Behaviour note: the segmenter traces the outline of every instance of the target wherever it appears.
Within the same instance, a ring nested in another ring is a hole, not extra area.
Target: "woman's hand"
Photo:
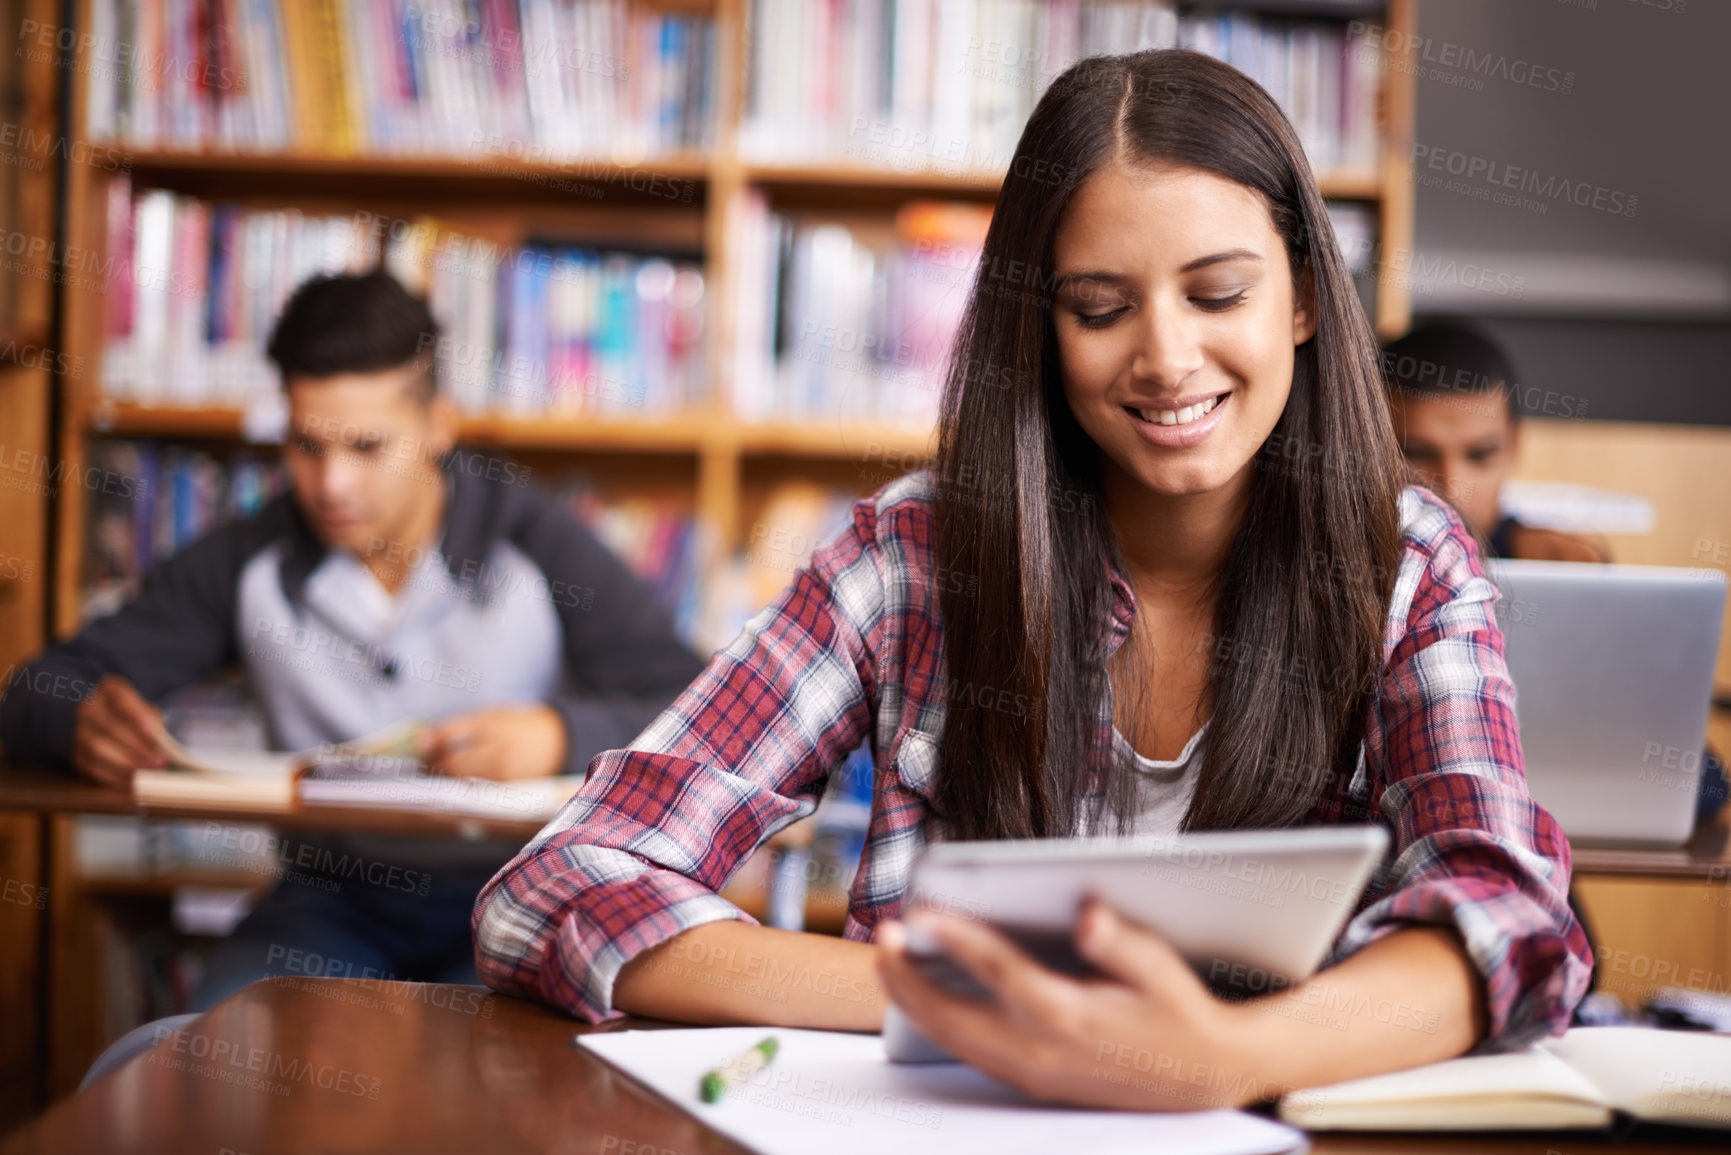
[[[921,1032],[962,1060],[1037,1099],[1091,1106],[1144,1110],[1192,1110],[1243,1105],[1278,1095],[1288,1088],[1269,1084],[1255,1072],[1255,1025],[1243,1006],[1216,998],[1179,954],[1158,935],[1126,922],[1101,903],[1091,901],[1077,924],[1077,948],[1106,978],[1075,979],[1044,968],[986,924],[921,910],[910,914],[962,966],[995,995],[995,1005],[948,994],[918,972],[906,949],[906,930],[895,921],[883,924],[878,933],[880,975],[890,996]]]

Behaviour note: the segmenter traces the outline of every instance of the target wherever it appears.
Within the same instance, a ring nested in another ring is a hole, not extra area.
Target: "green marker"
[[[705,1074],[700,1081],[700,1099],[706,1103],[717,1103],[729,1089],[737,1087],[774,1059],[779,1047],[779,1041],[772,1035],[745,1051],[724,1065]]]

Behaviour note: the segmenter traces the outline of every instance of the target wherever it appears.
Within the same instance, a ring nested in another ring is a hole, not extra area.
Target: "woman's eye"
[[[1230,296],[1215,298],[1195,297],[1191,298],[1192,302],[1204,310],[1216,312],[1228,309],[1240,303],[1245,298],[1245,293],[1241,291]]]
[[[1101,328],[1110,324],[1125,312],[1124,307],[1106,312],[1094,314],[1077,313],[1075,316],[1077,323],[1084,327],[1091,328]]]

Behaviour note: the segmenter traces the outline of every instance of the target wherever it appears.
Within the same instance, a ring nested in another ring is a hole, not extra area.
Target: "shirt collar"
[[[1108,631],[1104,640],[1106,657],[1110,657],[1125,641],[1133,623],[1137,609],[1135,596],[1131,586],[1108,556],[1103,559],[1112,588],[1112,598]]]

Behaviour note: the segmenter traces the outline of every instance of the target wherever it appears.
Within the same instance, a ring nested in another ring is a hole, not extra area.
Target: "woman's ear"
[[[1316,316],[1313,275],[1311,267],[1307,262],[1294,286],[1293,343],[1296,348],[1314,337],[1316,330]]]

